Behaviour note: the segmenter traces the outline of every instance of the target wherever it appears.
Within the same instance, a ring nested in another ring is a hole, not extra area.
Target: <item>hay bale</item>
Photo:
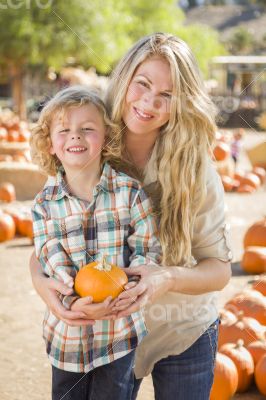
[[[15,187],[16,191],[17,200],[29,200],[33,199],[36,195],[42,188],[47,179],[47,176],[40,172],[37,166],[33,164],[20,162],[0,162],[0,183],[8,182],[12,183]]]

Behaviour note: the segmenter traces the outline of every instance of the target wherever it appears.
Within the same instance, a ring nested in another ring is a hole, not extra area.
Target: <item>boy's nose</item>
[[[72,139],[80,139],[81,137],[80,132],[77,130],[73,130],[72,135]]]

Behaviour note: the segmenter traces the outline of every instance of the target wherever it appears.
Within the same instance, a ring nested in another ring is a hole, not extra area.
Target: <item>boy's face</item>
[[[68,108],[64,112],[55,114],[52,120],[50,128],[51,140],[52,144],[50,149],[50,153],[57,156],[65,169],[77,168],[79,169],[87,166],[98,165],[101,158],[101,152],[105,139],[106,127],[105,127],[102,115],[94,104],[87,104],[81,106]]]

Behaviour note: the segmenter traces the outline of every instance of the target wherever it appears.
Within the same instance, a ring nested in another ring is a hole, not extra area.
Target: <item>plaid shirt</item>
[[[160,262],[161,249],[156,234],[156,225],[152,215],[151,203],[138,182],[122,173],[118,173],[105,163],[100,181],[94,189],[92,202],[83,201],[71,195],[67,189],[62,173],[58,173],[56,178],[50,178],[43,191],[37,195],[32,211],[34,235],[36,253],[45,273],[51,277],[65,281],[70,274],[74,278],[80,268],[93,260],[100,260],[103,253],[107,255],[107,261],[123,267],[134,266]],[[126,355],[138,345],[147,332],[141,312],[135,312],[128,317],[111,320],[97,320],[94,326],[78,327],[73,327],[56,318],[48,309],[44,317],[43,332],[48,356],[52,364],[59,369],[75,372],[87,372],[97,367],[111,362]],[[62,303],[69,308],[74,296],[65,296]]]

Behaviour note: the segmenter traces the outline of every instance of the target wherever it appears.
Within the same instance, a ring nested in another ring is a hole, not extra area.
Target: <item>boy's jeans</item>
[[[133,350],[127,355],[111,363],[96,368],[87,374],[83,373],[77,373],[60,370],[52,366],[52,400],[127,400],[131,399],[134,383],[134,375],[133,370],[135,351]]]
[[[156,363],[152,372],[152,376],[155,393],[155,400],[209,400],[210,391],[213,381],[215,358],[217,349],[218,331],[219,320],[216,320],[190,348],[180,354],[167,357]],[[131,400],[136,400],[138,392],[142,379],[135,379],[134,389]]]

